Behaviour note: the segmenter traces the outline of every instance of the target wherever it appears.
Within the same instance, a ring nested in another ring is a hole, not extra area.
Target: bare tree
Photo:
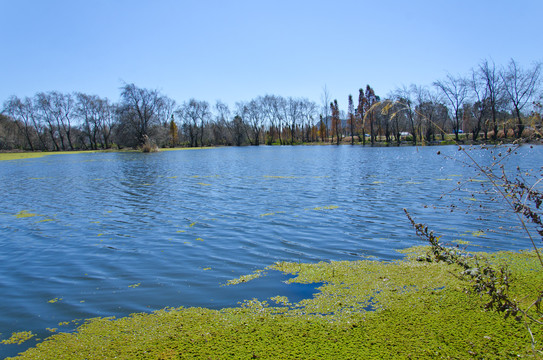
[[[448,118],[449,109],[443,104],[439,93],[425,87],[419,86],[412,86],[412,90],[415,95],[416,101],[417,103],[415,108],[419,135],[419,139],[426,139],[426,141],[435,141],[436,133],[442,133],[442,139],[444,139],[445,129],[445,124]],[[461,110],[457,110],[457,115],[460,120],[461,118]],[[453,128],[454,125],[458,126],[459,120],[453,122]]]
[[[511,59],[505,71],[501,73],[501,77],[505,91],[513,107],[517,123],[514,129],[515,134],[517,138],[520,138],[524,129],[524,125],[522,121],[521,113],[526,104],[532,100],[537,90],[537,85],[539,81],[541,72],[541,63],[536,63],[532,69],[524,70],[512,59]]]
[[[171,119],[175,112],[177,108],[177,106],[176,101],[166,96],[162,96],[162,100],[161,98],[162,103],[158,110],[159,110],[158,116],[160,121],[161,122],[166,125]]]
[[[17,148],[21,149],[25,148],[26,139],[24,137],[23,132],[21,132],[17,125],[17,122],[13,120],[10,116],[0,113],[0,150],[9,150]]]
[[[85,140],[82,141],[85,146],[95,150],[99,148],[106,149],[111,147],[111,141],[112,133],[115,127],[116,119],[115,115],[116,111],[115,106],[106,98],[101,98],[96,95],[90,95],[82,93],[75,93],[74,115],[80,120],[80,128]]]
[[[417,137],[417,128],[415,116],[414,106],[414,102],[412,97],[412,93],[407,87],[403,86],[402,88],[399,88],[394,91],[393,96],[394,100],[402,106],[402,110],[401,111],[405,112],[406,117],[408,125],[409,132],[411,133],[413,145],[416,145]]]
[[[287,116],[291,137],[290,143],[293,144],[296,142],[298,126],[297,124],[299,119],[301,118],[301,103],[300,99],[289,97],[287,101]]]
[[[326,85],[325,85],[322,90],[321,98],[323,121],[324,119],[324,127],[325,131],[324,136],[325,137],[324,141],[328,140],[328,133],[330,114],[330,109],[331,97],[328,89]]]
[[[453,77],[452,75],[448,74],[445,80],[441,80],[434,82],[434,85],[441,91],[448,101],[449,107],[453,116],[453,132],[454,132],[456,141],[459,141],[459,133],[462,127],[462,122],[461,112],[464,102],[468,95],[468,90],[467,81],[461,77]]]
[[[398,147],[401,143],[401,139],[402,133],[407,127],[407,118],[406,113],[407,112],[403,111],[404,107],[403,105],[396,101],[390,100],[394,96],[388,96],[389,100],[384,100],[390,104],[387,108],[386,111],[389,117],[388,122],[389,122],[392,134],[395,137]]]
[[[74,147],[72,139],[72,119],[74,112],[74,107],[75,103],[74,99],[71,94],[64,94],[57,92],[51,92],[52,104],[59,119],[61,134],[61,136],[65,137],[68,144],[70,150],[74,150]]]
[[[177,111],[178,116],[182,119],[184,132],[188,133],[191,148],[192,147],[198,147],[198,140],[200,140],[200,146],[203,146],[203,135],[206,123],[211,115],[209,108],[209,104],[205,101],[198,101],[194,99],[190,99],[189,101],[184,103]]]
[[[51,135],[53,140],[58,139],[60,142],[62,150],[67,150],[68,146],[70,150],[74,149],[71,132],[72,128],[72,117],[74,109],[74,98],[69,94],[63,94],[56,91],[52,91],[47,93],[38,93],[36,96],[36,105],[49,126],[49,130],[54,129],[54,131]]]
[[[89,95],[82,93],[76,93],[76,114],[81,120],[81,129],[87,140],[91,149],[96,150],[98,147],[97,142],[98,144],[97,138],[99,130],[98,100],[98,96],[94,95]]]
[[[126,123],[134,134],[137,146],[144,144],[149,134],[151,127],[163,124],[161,115],[164,115],[164,107],[167,98],[159,93],[158,90],[151,90],[137,87],[133,84],[125,84],[121,89],[121,99],[119,109],[121,121]]]
[[[107,149],[111,147],[111,137],[116,123],[116,119],[115,115],[116,111],[116,105],[111,103],[109,99],[105,98],[100,98],[98,101],[100,120],[101,133],[101,137],[103,141],[102,147]]]
[[[282,98],[274,95],[266,95],[263,97],[259,97],[259,100],[263,114],[265,123],[269,129],[269,134],[266,143],[270,146],[275,140],[275,136],[277,133],[280,144],[282,144],[281,130],[282,124],[281,106]]]
[[[54,147],[54,150],[60,151],[61,147],[58,142],[61,142],[62,150],[65,150],[64,140],[60,133],[60,122],[59,120],[60,116],[53,107],[51,95],[43,92],[35,94],[34,102],[35,110],[38,116],[42,119],[47,126],[46,127],[50,140]]]
[[[488,119],[485,118],[489,115],[490,104],[488,94],[488,88],[485,81],[483,81],[476,71],[472,70],[471,78],[469,81],[469,88],[471,91],[471,96],[473,104],[470,109],[473,122],[471,125],[472,139],[476,141],[481,130],[484,130],[485,140],[487,140],[488,134]]]
[[[264,119],[264,115],[261,107],[258,98],[252,100],[248,102],[239,102],[236,104],[237,110],[237,115],[240,116],[247,125],[246,130],[248,131],[247,135],[249,140],[251,144],[256,146],[260,145],[260,138],[263,128]]]
[[[498,128],[497,115],[500,98],[502,95],[503,84],[501,80],[501,77],[494,63],[490,64],[488,60],[484,60],[479,66],[479,75],[487,88],[487,95],[490,105],[490,111],[492,123],[493,135],[493,139],[496,140],[498,135]]]
[[[299,100],[300,102],[300,114],[302,126],[302,140],[307,142],[314,141],[314,136],[316,128],[315,120],[315,116],[317,109],[317,105],[313,102],[305,98],[303,98]]]
[[[214,107],[216,113],[215,117],[215,121],[212,127],[213,136],[215,144],[226,145],[228,141],[226,137],[227,136],[226,131],[228,127],[228,122],[231,115],[228,105],[220,101],[217,101]]]
[[[31,99],[27,97],[23,100],[15,96],[11,96],[8,100],[5,101],[4,106],[6,113],[14,119],[17,126],[24,136],[26,140],[27,144],[31,151],[33,151],[37,148],[34,143],[34,135],[39,136],[37,132],[38,129],[35,126],[36,122],[33,104]]]

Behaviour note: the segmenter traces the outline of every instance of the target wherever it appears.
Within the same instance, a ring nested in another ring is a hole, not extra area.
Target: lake
[[[282,274],[275,274],[236,286],[221,286],[231,279],[279,261],[314,261],[374,259],[386,261],[401,258],[397,250],[421,244],[402,209],[407,208],[417,221],[426,223],[449,241],[470,241],[473,249],[496,250],[530,248],[529,240],[519,231],[515,218],[498,201],[479,193],[486,180],[464,162],[469,159],[454,146],[383,148],[340,146],[261,147],[201,149],[144,154],[128,152],[57,155],[33,159],[0,162],[0,186],[2,197],[0,212],[0,331],[4,340],[16,331],[31,330],[42,338],[50,334],[45,328],[71,329],[76,325],[58,326],[62,322],[100,316],[124,316],[136,312],[147,312],[166,307],[197,306],[216,308],[235,306],[244,299],[258,298],[263,300],[276,295],[285,295],[295,301],[311,296],[315,289],[309,285],[286,285]],[[543,147],[523,146],[507,164],[509,168],[540,169]],[[34,342],[23,345],[0,345],[0,356],[14,355]],[[473,150],[469,153],[481,164],[491,164],[491,156],[488,150]],[[461,182],[461,190],[450,192]]]

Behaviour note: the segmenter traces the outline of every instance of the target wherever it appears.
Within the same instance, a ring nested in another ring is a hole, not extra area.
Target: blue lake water
[[[309,262],[373,258],[386,261],[402,257],[396,250],[423,243],[416,236],[402,209],[407,208],[417,221],[426,223],[449,240],[469,240],[476,249],[494,250],[529,248],[531,244],[518,228],[515,217],[490,197],[479,193],[486,180],[463,162],[470,161],[455,147],[418,147],[380,148],[341,146],[261,147],[203,149],[152,153],[99,153],[56,155],[33,159],[0,162],[0,332],[3,340],[16,331],[31,330],[42,338],[48,335],[46,328],[69,329],[58,325],[62,322],[99,316],[125,316],[134,312],[147,312],[169,306],[199,306],[215,308],[234,306],[244,299],[258,298],[263,300],[276,295],[285,295],[294,301],[313,295],[313,287],[283,284],[284,275],[275,274],[238,286],[220,286],[231,279],[265,267],[277,261]],[[524,147],[506,165],[511,168],[540,169],[542,162],[543,146]],[[14,355],[34,342],[21,346],[0,344],[0,356]],[[491,164],[491,153],[486,150],[474,150],[469,153],[481,164]],[[459,183],[462,190],[452,191]],[[458,206],[452,213],[450,204]]]

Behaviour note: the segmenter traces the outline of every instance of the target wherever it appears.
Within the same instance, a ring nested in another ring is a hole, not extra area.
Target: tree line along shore
[[[323,87],[320,104],[304,98],[269,95],[258,96],[250,100],[237,102],[233,108],[219,100],[214,104],[194,99],[179,103],[159,91],[125,83],[120,89],[120,98],[117,103],[103,97],[83,93],[39,92],[32,97],[20,98],[14,95],[4,101],[0,119],[0,151],[63,151],[136,148],[148,151],[171,147],[232,146],[253,145],[288,145],[310,143],[389,145],[435,143],[446,141],[461,142],[496,141],[541,135],[543,103],[543,88],[541,84],[541,62],[523,68],[513,59],[504,66],[499,66],[485,59],[466,75],[449,75],[429,86],[414,85],[401,87],[382,97],[369,85],[359,90],[357,96],[348,95],[348,109],[340,109],[337,100],[332,98],[327,88]]]

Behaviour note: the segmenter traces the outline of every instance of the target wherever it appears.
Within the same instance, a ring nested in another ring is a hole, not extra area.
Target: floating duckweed
[[[262,176],[265,178],[276,179],[294,179],[299,178],[301,177],[291,176],[277,176],[266,175]]]
[[[477,237],[483,236],[487,234],[486,233],[482,231],[474,231],[473,233],[472,231],[472,236]]]
[[[142,283],[138,283],[130,285],[127,287],[131,288],[135,288],[140,286],[141,284]]]
[[[51,222],[55,220],[52,219],[43,219],[36,222],[36,223]]]
[[[272,213],[265,213],[260,215],[261,217],[270,216],[274,215],[273,211]]]
[[[372,182],[372,184],[382,184],[385,182],[381,181],[376,181]]]
[[[183,233],[187,231],[185,230],[178,230],[175,232],[179,233]]]
[[[203,241],[205,240],[199,237],[194,240],[199,241]]]
[[[26,210],[23,210],[14,215],[17,218],[26,218],[33,217],[42,216],[44,215],[34,214],[36,213],[31,213]]]
[[[211,270],[211,267],[207,267],[202,269],[205,271]]]
[[[0,343],[5,344],[17,344],[19,345],[35,336],[36,335],[29,331],[24,331],[20,332],[14,332],[9,339],[5,340],[2,340]]]
[[[190,227],[194,227],[192,226],[196,225],[197,222],[193,222],[188,226]]]
[[[49,302],[47,303],[55,303],[60,301],[64,299],[60,298],[55,298],[47,301]]]
[[[463,245],[470,245],[471,243],[472,242],[460,239],[456,239],[456,240],[451,241],[456,244]]]
[[[204,186],[211,186],[211,184],[199,182],[200,183],[196,183],[199,185]]]
[[[46,328],[47,331],[51,332],[55,332],[59,329],[55,328]]]
[[[263,270],[258,269],[260,270],[257,270],[251,274],[240,276],[239,278],[233,279],[228,280],[226,284],[224,285],[234,285],[247,282],[253,280],[262,276],[266,274],[267,273]]]
[[[273,297],[270,298],[270,300],[271,300],[278,304],[281,304],[287,306],[291,305],[291,303],[289,301],[288,297],[284,296],[278,296],[280,295]]]
[[[218,178],[221,176],[217,175],[194,175],[190,177],[194,178]]]
[[[305,209],[308,210],[313,210],[317,211],[326,210],[331,210],[339,208],[339,206],[333,205],[328,205],[330,206],[317,207],[310,209]]]
[[[422,246],[405,250],[406,259],[392,262],[381,262],[368,260],[323,262],[311,264],[280,262],[268,268],[294,275],[288,282],[317,284],[319,292],[312,297],[291,305],[275,307],[257,299],[245,301],[238,307],[216,310],[201,308],[168,308],[149,314],[134,314],[122,319],[98,318],[89,320],[71,334],[56,334],[20,355],[20,359],[97,358],[140,358],[151,359],[184,358],[227,358],[292,359],[304,358],[325,359],[389,359],[477,358],[498,359],[532,357],[531,338],[523,323],[491,311],[482,311],[486,298],[465,291],[466,284],[453,273],[461,270],[450,264],[419,262],[416,258],[430,249]],[[514,276],[510,288],[511,296],[518,299],[537,299],[543,278],[542,271],[532,271],[539,265],[535,252],[505,252],[484,255],[494,262],[507,261]],[[542,351],[541,328],[534,324],[535,353]],[[278,304],[285,304],[289,298],[279,295],[269,299]],[[529,314],[536,315],[532,308]],[[248,276],[260,275],[256,272]]]

